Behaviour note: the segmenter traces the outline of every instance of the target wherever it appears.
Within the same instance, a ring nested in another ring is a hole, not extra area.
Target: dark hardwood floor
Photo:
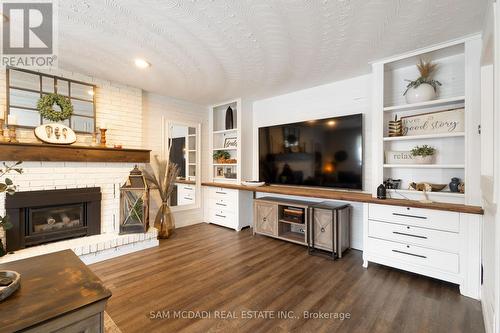
[[[334,262],[321,257],[309,256],[305,247],[262,236],[253,236],[250,229],[237,232],[213,225],[199,224],[177,230],[173,238],[161,241],[158,248],[150,249],[91,265],[92,269],[112,291],[113,295],[108,303],[107,311],[123,332],[289,332],[447,332],[484,332],[480,302],[461,296],[457,286],[374,264],[367,269],[362,268],[361,252],[352,250],[342,259]],[[331,319],[304,319],[304,312],[333,314]],[[294,318],[265,318],[251,319],[251,315],[283,317],[278,311],[294,311],[286,314]],[[181,314],[211,317],[189,319],[173,318]],[[338,319],[342,314],[351,318]],[[258,310],[275,312],[249,312]],[[184,310],[193,312],[174,312]]]

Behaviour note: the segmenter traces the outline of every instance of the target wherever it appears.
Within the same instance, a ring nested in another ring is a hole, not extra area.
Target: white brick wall
[[[61,76],[65,78],[77,80],[96,85],[96,122],[97,126],[104,121],[108,124],[107,141],[109,145],[120,144],[124,147],[133,148],[141,148],[143,143],[142,132],[142,90],[140,89],[114,83],[104,80],[72,72],[61,70],[53,70],[45,73]],[[30,141],[37,142],[32,130],[18,130],[18,137],[24,141]],[[6,76],[5,69],[0,69],[0,92],[6,92]],[[4,115],[6,111],[6,93],[0,93],[0,109]],[[84,142],[90,142],[91,135],[79,135],[79,141]]]
[[[58,189],[88,187],[101,187],[102,194],[101,233],[117,233],[119,221],[119,188],[135,164],[123,163],[91,163],[69,162],[23,162],[24,174],[11,176],[20,191]],[[96,122],[98,126],[103,120],[108,124],[107,141],[109,145],[119,144],[129,148],[143,148],[142,129],[142,90],[88,76],[62,70],[56,70],[48,73],[93,84],[97,85],[96,94]],[[32,130],[18,130],[18,138],[23,141],[36,141]],[[0,69],[0,91],[6,91],[6,74],[4,69]],[[0,110],[2,115],[6,110],[6,98],[5,93],[0,93]],[[91,135],[79,135],[79,142],[90,142]],[[4,197],[0,197],[0,214],[5,214]],[[5,235],[0,229],[0,236],[5,243]]]
[[[18,187],[19,191],[49,190],[70,188],[101,187],[102,196],[101,209],[101,233],[118,233],[119,219],[119,209],[120,187],[126,179],[134,164],[128,163],[91,163],[69,162],[24,162],[22,166],[24,173],[20,175],[14,174],[9,176]],[[5,193],[0,199],[0,214],[5,214]],[[0,229],[0,234],[5,243],[5,236]]]

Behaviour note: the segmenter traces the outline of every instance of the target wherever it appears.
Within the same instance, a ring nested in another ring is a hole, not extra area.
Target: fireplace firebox
[[[19,192],[12,196],[6,196],[6,212],[14,227],[6,232],[7,251],[13,251],[28,247],[65,239],[94,235],[100,234],[100,226],[101,194],[99,186],[91,188]]]

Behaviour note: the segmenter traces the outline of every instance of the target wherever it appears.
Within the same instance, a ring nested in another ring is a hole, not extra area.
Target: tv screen
[[[307,121],[259,128],[259,180],[271,184],[299,185],[361,190],[363,186],[362,178],[363,156],[362,149],[363,145],[362,132],[362,114]]]

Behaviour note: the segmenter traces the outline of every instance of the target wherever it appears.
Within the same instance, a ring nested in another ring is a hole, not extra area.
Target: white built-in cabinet
[[[480,205],[479,173],[480,169],[480,136],[478,128],[480,124],[480,66],[481,40],[479,35],[423,49],[372,63],[373,80],[372,109],[372,149],[373,167],[372,194],[376,197],[376,187],[388,178],[403,180],[401,190],[389,190],[389,196],[400,199],[424,200],[422,192],[407,190],[410,182],[425,182],[437,184],[448,184],[453,176],[465,181],[465,193],[451,193],[447,187],[443,191],[429,193],[429,199],[433,201]],[[396,117],[415,115],[452,109],[465,107],[465,131],[442,134],[435,134],[415,136],[388,137],[388,122]],[[419,75],[416,65],[421,58],[432,61],[438,65],[434,78],[443,84],[438,90],[438,98],[432,101],[414,104],[407,104],[403,95],[408,80],[416,79]],[[402,165],[386,163],[385,151],[408,151],[416,146],[425,144],[437,148],[436,163],[431,165]]]
[[[428,199],[433,201],[474,205],[480,206],[480,107],[480,69],[481,39],[479,35],[419,50],[373,63],[372,124],[372,150],[373,154],[372,193],[375,198],[377,186],[388,178],[402,179],[402,189],[388,191],[388,196],[399,199],[424,200],[423,192],[407,190],[409,182],[426,182],[438,184],[448,184],[453,176],[465,181],[465,193],[452,193],[448,191],[428,193]],[[458,284],[462,295],[480,299],[482,215],[376,204],[364,204],[364,243],[363,260],[366,268],[370,261]],[[465,131],[457,133],[393,137],[388,137],[388,122],[396,117],[421,114],[456,108],[465,108]],[[442,83],[436,100],[415,104],[406,104],[403,94],[407,83],[404,79],[415,79],[419,76],[415,64],[422,58],[439,64],[435,78]],[[385,163],[385,151],[407,151],[418,145],[425,144],[437,148],[436,165],[397,165]]]
[[[209,180],[212,182],[227,184],[240,184],[244,170],[242,162],[242,149],[245,143],[242,125],[243,121],[250,121],[251,117],[249,113],[245,114],[242,109],[242,99],[235,99],[226,102],[211,106],[209,110]],[[205,221],[211,223],[234,229],[238,231],[252,223],[252,192],[214,187],[204,187],[204,213]],[[213,153],[219,151],[226,151],[235,162],[230,163],[221,163],[212,158]],[[226,113],[229,106],[233,111],[233,119],[234,127],[231,129],[226,129]],[[236,142],[236,146],[225,147],[225,143],[229,141]]]

